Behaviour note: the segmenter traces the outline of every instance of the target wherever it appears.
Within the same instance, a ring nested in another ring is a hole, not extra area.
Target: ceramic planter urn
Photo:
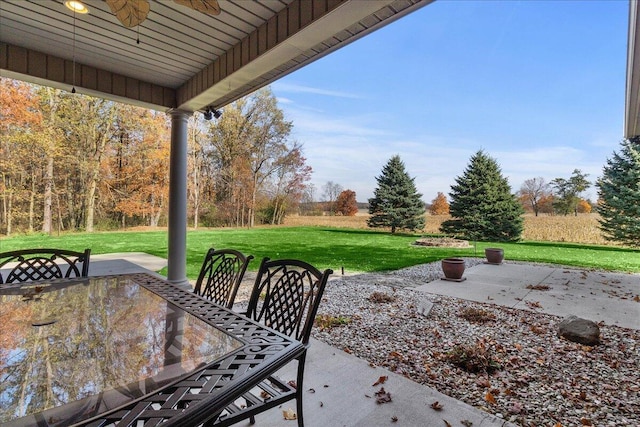
[[[463,275],[465,268],[465,260],[461,258],[446,258],[441,260],[441,264],[444,275],[444,279],[454,281],[460,281],[464,280]]]
[[[499,248],[485,248],[485,255],[487,262],[488,263],[497,265],[502,264],[504,257],[504,253],[503,249]]]

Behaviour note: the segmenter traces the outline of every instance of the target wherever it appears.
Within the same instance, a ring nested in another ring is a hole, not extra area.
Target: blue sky
[[[628,11],[628,1],[467,1],[439,0],[275,82],[271,87],[287,119],[294,122],[293,138],[303,144],[305,157],[312,168],[316,199],[321,199],[322,187],[330,180],[356,192],[358,202],[371,198],[383,166],[395,153],[399,155],[427,203],[439,192],[449,193],[455,177],[462,174],[472,154],[481,149],[496,159],[515,192],[526,179],[540,176],[549,181],[559,177],[568,178],[576,168],[588,173],[591,181],[599,177],[606,160],[619,148],[623,133]],[[593,187],[584,194],[595,200],[597,191]]]

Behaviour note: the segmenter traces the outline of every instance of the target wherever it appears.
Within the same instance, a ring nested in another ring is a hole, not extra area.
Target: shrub
[[[397,301],[395,296],[386,294],[382,292],[376,291],[370,295],[369,299],[371,302],[378,303],[388,303]]]
[[[498,359],[494,357],[492,349],[487,344],[486,340],[480,339],[473,345],[457,345],[445,355],[445,360],[471,373],[484,372],[489,373],[502,368]]]
[[[470,322],[477,323],[484,323],[488,321],[492,321],[496,319],[495,314],[489,311],[472,307],[464,307],[458,315],[466,320]]]
[[[336,327],[347,325],[351,322],[351,318],[339,315],[338,316],[326,315],[317,315],[315,319],[315,325],[322,330],[330,329]]]

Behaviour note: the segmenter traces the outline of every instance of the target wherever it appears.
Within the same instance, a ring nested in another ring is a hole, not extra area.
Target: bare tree
[[[550,194],[549,185],[542,176],[525,180],[521,187],[519,192],[522,200],[526,200],[531,206],[536,216],[538,216],[540,209],[540,202]]]
[[[323,187],[323,199],[327,205],[327,210],[332,213],[335,213],[335,208],[337,199],[339,195],[343,190],[343,187],[339,184],[335,183],[332,181],[328,181]]]

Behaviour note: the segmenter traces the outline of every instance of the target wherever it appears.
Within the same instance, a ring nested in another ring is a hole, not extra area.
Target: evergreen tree
[[[607,164],[603,169],[603,175],[597,182],[599,201],[597,210],[601,217],[600,221],[600,227],[607,239],[617,241],[630,246],[640,247],[640,137],[636,137],[623,141],[620,153],[613,152],[613,158],[607,160]]]
[[[450,200],[450,212],[453,218],[442,223],[440,230],[444,233],[458,235],[468,239],[506,242],[519,240],[523,229],[523,209],[515,195],[511,193],[511,189],[507,179],[503,177],[497,161],[480,150],[471,157],[470,162],[462,176],[456,178],[456,184],[451,187]]]
[[[390,227],[393,234],[397,229],[416,230],[421,230],[425,223],[425,209],[424,204],[421,200],[422,194],[417,192],[414,181],[405,170],[405,166],[398,155],[392,157],[384,167],[381,176],[377,177],[378,186],[374,192],[374,197],[369,200],[369,211],[370,217],[367,221],[368,227]]]

